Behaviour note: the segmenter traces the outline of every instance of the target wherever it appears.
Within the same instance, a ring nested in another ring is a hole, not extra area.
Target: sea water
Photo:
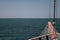
[[[43,18],[0,18],[0,40],[28,40],[30,38],[35,37],[40,35],[40,34],[43,30],[47,24],[48,21],[50,21],[48,20],[53,21],[53,19]],[[58,32],[60,32],[60,18],[59,18],[57,19],[56,20],[56,27],[55,27]]]

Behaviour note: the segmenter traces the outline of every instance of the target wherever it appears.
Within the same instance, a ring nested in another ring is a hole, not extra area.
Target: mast
[[[54,10],[53,19],[53,23],[55,26],[55,20],[56,8],[56,0],[54,0]]]

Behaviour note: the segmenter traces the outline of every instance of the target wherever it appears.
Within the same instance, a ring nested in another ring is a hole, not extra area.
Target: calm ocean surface
[[[35,37],[39,35],[40,35],[40,34],[43,30],[47,24],[47,23],[49,19],[47,18],[0,18],[0,40],[28,40],[30,38]],[[60,32],[60,18],[58,18],[57,20],[56,18],[56,23],[57,23],[55,28],[56,28],[57,31]],[[51,21],[53,20],[51,19],[50,19]]]

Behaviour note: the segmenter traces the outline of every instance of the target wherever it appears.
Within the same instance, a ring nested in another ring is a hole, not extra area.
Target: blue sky
[[[53,17],[53,0],[0,0],[0,18],[49,18],[49,5],[50,7],[50,17]],[[57,17],[60,18],[60,0],[57,0]],[[50,6],[49,4],[50,2]]]

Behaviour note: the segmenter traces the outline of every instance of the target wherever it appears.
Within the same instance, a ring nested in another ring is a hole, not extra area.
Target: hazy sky
[[[50,4],[50,16],[53,17],[53,0],[0,0],[0,18],[49,18],[49,2]],[[60,0],[57,0],[57,17],[60,18]]]

